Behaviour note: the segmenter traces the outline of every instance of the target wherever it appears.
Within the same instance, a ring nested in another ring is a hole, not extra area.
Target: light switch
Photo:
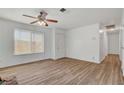
[[[96,40],[96,37],[92,37],[92,40]]]

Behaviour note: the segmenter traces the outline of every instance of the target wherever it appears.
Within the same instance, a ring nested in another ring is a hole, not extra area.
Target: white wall
[[[103,61],[106,56],[107,56],[108,52],[108,39],[107,34],[104,30],[104,32],[101,32],[100,35],[100,61]]]
[[[52,55],[51,47],[52,41],[51,33],[52,35],[52,33],[50,29],[42,29],[41,27],[25,24],[20,23],[6,20],[0,19],[0,67],[4,67],[14,65],[30,62],[38,60],[46,59],[51,57]],[[22,55],[14,55],[14,30],[15,28],[26,29],[26,30],[41,31],[45,33],[45,53],[30,54],[26,55],[28,54]]]
[[[106,33],[108,34],[108,53],[111,54],[119,54],[119,31],[115,31],[113,32]]]
[[[84,26],[86,27],[81,27],[76,29],[72,29],[72,30],[66,32],[66,56],[71,58],[75,58],[77,59],[89,61],[97,63],[100,63],[99,52],[100,54],[100,50],[99,47],[100,49],[99,45],[100,47],[99,40],[99,24],[92,24],[94,25]]]

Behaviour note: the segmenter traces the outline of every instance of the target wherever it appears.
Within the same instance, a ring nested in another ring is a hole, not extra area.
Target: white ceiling
[[[0,11],[0,18],[8,19],[11,20],[24,23],[28,23],[27,24],[35,20],[33,19],[22,16],[22,14],[32,15],[33,16],[37,16],[41,10],[44,10],[49,13],[48,14],[47,18],[51,18],[56,19],[59,21],[57,24],[51,23],[49,23],[49,27],[55,27],[59,28],[68,29],[76,28],[81,26],[88,25],[96,23],[100,23],[104,25],[109,24],[119,24],[121,20],[122,10],[123,9],[115,8],[117,9],[113,8],[96,8],[98,9],[92,8],[67,8],[67,11],[65,13],[61,13],[59,10],[60,8],[29,8],[1,8]]]

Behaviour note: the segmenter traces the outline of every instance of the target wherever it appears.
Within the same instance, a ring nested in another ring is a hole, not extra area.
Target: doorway
[[[109,32],[107,33],[108,37],[108,54],[118,54],[119,56],[119,31],[112,31],[114,32]]]

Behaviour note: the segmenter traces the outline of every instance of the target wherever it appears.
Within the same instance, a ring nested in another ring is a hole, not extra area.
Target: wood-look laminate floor
[[[66,58],[59,60],[55,61],[49,60],[41,62],[38,62],[30,64],[9,68],[3,69],[5,70],[0,70],[0,76],[5,77],[12,76],[12,75],[16,76],[19,84],[24,85],[31,85],[29,84],[37,85],[41,85],[39,84],[46,85],[85,85],[90,84],[94,85],[99,84],[124,84],[123,81],[122,73],[121,71],[119,57],[115,55],[110,55],[105,58],[105,59],[101,64],[97,64],[83,61]]]

